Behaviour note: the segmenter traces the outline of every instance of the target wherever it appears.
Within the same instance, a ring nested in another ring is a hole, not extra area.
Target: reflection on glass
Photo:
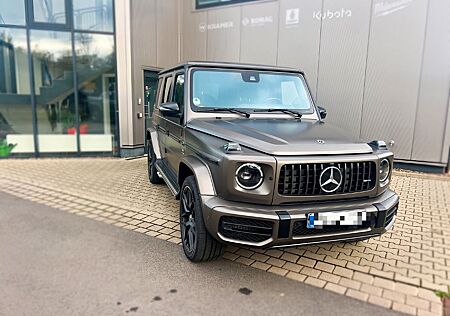
[[[76,125],[74,89],[71,38],[70,33],[66,32],[45,31],[31,30],[30,43],[33,59],[33,64],[35,84],[36,104],[36,114],[38,123],[39,141],[39,148],[40,152],[74,152],[77,150],[76,137]]]
[[[112,0],[73,0],[73,18],[74,24],[76,29],[83,30],[87,30],[104,31],[113,32],[113,7]]]
[[[27,53],[26,31],[21,29],[5,28],[0,28],[0,156],[5,156],[9,153],[11,148],[10,144],[16,145],[12,153],[29,153],[34,152],[34,147],[32,123],[32,117],[29,81],[30,83]]]
[[[33,0],[33,6],[34,22],[50,23],[61,24],[66,24],[66,17],[65,0]]]
[[[104,152],[112,151],[116,146],[115,141],[113,136],[115,128],[115,110],[116,106],[115,85],[116,85],[115,74],[114,41],[113,36],[109,35],[77,33],[75,36],[75,46],[77,65],[77,72],[79,84],[78,96],[80,116],[80,129],[82,128],[86,136],[80,138],[80,143],[81,151]]]
[[[14,1],[2,0],[0,3],[0,24],[24,25],[25,25],[25,13],[24,0],[18,0]]]

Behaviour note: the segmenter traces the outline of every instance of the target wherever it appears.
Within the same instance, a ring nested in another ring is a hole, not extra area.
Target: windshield
[[[303,77],[297,74],[275,73],[258,71],[236,70],[217,70],[199,69],[193,71],[192,80],[192,95],[191,100],[194,110],[199,111],[203,109],[214,109],[229,108],[250,110],[269,110],[280,109],[295,110],[304,113],[312,113],[312,107],[308,92]]]

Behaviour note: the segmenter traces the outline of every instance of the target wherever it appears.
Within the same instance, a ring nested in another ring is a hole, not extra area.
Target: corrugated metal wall
[[[262,1],[198,11],[194,10],[194,1],[182,0],[182,60],[223,60],[291,66],[303,69],[318,103],[326,107],[329,113],[328,122],[344,128],[365,140],[382,139],[393,144],[392,149],[398,159],[437,163],[447,163],[450,130],[448,126],[450,78],[450,0],[294,0]]]
[[[318,103],[326,107],[329,113],[327,121],[346,129],[365,140],[380,139],[393,143],[392,149],[398,159],[447,164],[450,141],[450,111],[449,107],[450,79],[450,0],[298,0],[258,1],[241,5],[225,6],[204,10],[194,10],[194,0],[132,0],[132,44],[134,71],[133,93],[135,101],[142,93],[142,67],[151,66],[164,67],[188,60],[208,60],[246,62],[290,66],[303,69]],[[139,134],[142,127],[138,122],[134,128]]]

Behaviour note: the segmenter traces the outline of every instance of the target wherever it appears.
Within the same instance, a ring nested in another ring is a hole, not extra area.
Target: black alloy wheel
[[[197,240],[196,222],[194,208],[194,198],[192,190],[189,186],[184,186],[181,196],[181,212],[180,217],[181,227],[181,231],[183,246],[186,252],[190,255],[195,252]]]
[[[183,249],[185,254],[188,259],[194,262],[208,261],[217,259],[224,252],[224,246],[210,235],[205,226],[201,205],[201,196],[200,196],[196,180],[194,176],[188,176],[184,181],[181,188],[180,199],[180,230]]]

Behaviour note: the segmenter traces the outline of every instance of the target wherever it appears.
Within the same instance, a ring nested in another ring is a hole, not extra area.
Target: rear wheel
[[[163,182],[161,178],[159,177],[158,172],[155,165],[156,160],[156,156],[153,150],[151,139],[147,138],[147,153],[148,171],[148,175],[149,181],[153,184],[159,184]]]
[[[201,201],[197,186],[197,184],[194,176],[190,176],[185,179],[181,189],[180,202],[180,230],[183,249],[185,254],[188,259],[195,262],[208,261],[217,259],[224,252],[224,246],[210,235],[206,229],[201,208]]]

